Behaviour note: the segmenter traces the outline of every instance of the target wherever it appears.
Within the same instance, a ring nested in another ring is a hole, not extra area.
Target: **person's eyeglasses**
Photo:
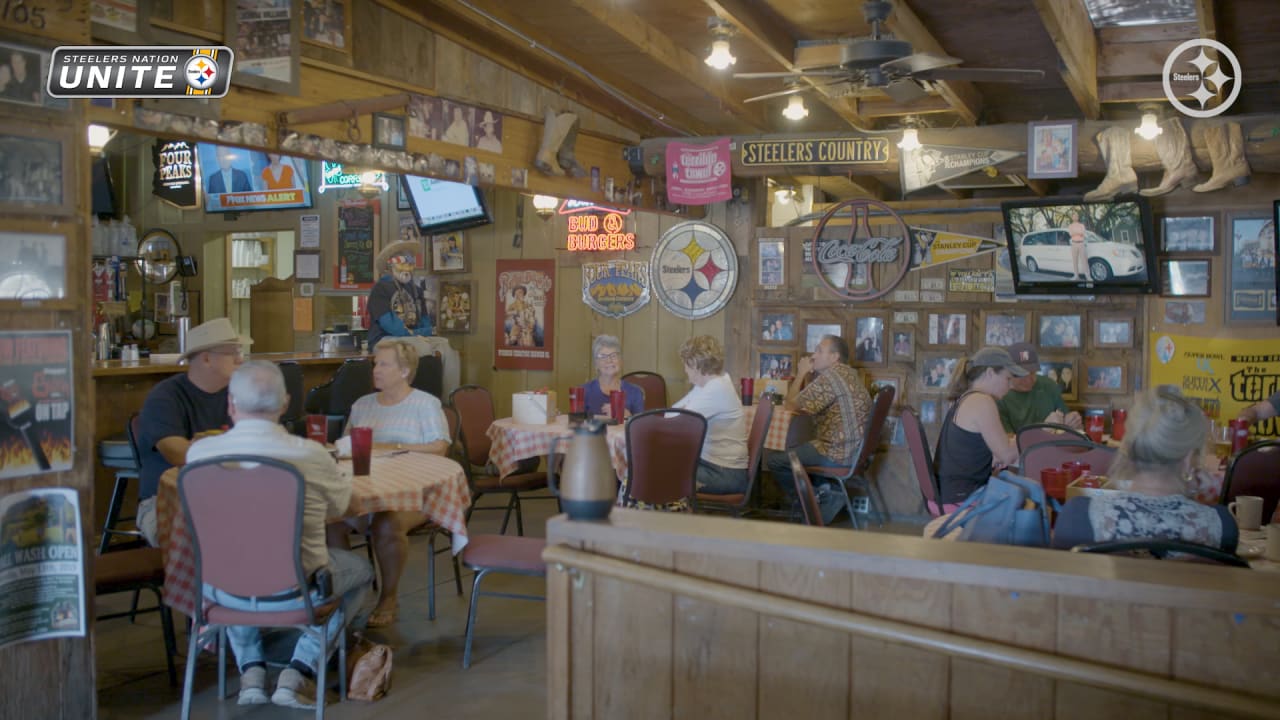
[[[244,351],[240,347],[235,349],[220,349],[207,351],[213,354],[233,356],[242,359],[244,356]]]
[[[605,361],[618,359],[620,356],[620,352],[613,352],[611,353],[603,354],[599,354],[595,356],[597,360]]]

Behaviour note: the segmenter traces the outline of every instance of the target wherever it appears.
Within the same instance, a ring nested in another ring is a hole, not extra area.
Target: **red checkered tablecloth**
[[[550,453],[553,440],[558,437],[569,439],[573,431],[568,427],[568,415],[561,415],[552,423],[538,425],[517,423],[511,418],[505,418],[494,421],[486,432],[492,441],[489,459],[497,468],[501,476],[513,472],[520,460],[544,456]],[[625,478],[627,470],[624,425],[614,425],[607,428],[607,436],[614,468],[619,478]],[[567,448],[567,442],[562,441],[559,448]]]
[[[372,457],[370,476],[352,477],[352,495],[346,517],[385,511],[419,511],[452,532],[454,554],[459,553],[468,542],[464,515],[472,500],[462,467],[452,460],[431,454],[401,451]],[[177,489],[178,468],[173,468],[162,475],[157,500],[158,539],[165,558],[165,601],[173,608],[188,615],[194,615],[196,584],[193,552],[182,514]],[[350,461],[342,461],[339,467],[345,476],[351,476]]]
[[[787,435],[793,414],[781,406],[774,406],[770,424],[765,441],[765,448],[772,450],[786,450]],[[753,421],[757,407],[755,404],[743,407],[748,433]]]

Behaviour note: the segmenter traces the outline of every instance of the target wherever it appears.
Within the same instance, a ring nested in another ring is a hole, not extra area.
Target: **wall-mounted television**
[[[197,152],[205,199],[205,211],[211,213],[290,209],[313,207],[308,161],[290,156],[206,143],[197,143]]]
[[[418,223],[424,234],[437,234],[480,226],[493,222],[484,203],[482,191],[477,187],[465,184],[412,175],[401,175],[400,179],[409,198]]]
[[[1156,291],[1155,240],[1150,206],[1145,198],[1134,197],[1102,202],[1090,202],[1069,198],[1003,202],[1002,208],[1015,288],[1017,294],[1079,294],[1152,293]]]

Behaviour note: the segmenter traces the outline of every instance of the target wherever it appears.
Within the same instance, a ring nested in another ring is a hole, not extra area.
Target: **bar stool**
[[[115,437],[104,440],[99,445],[99,456],[104,466],[116,469],[114,485],[105,520],[98,553],[103,554],[111,550],[144,546],[145,542],[140,531],[117,529],[118,524],[135,520],[133,516],[124,517],[120,516],[128,488],[129,481],[138,479],[141,466],[137,440],[140,432],[140,416],[136,413],[131,416],[123,438]],[[133,539],[123,543],[111,543],[114,536],[128,537]]]

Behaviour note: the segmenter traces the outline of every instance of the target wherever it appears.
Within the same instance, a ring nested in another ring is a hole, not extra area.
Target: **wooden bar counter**
[[[100,361],[94,362],[92,373],[95,395],[93,454],[95,473],[94,530],[101,530],[114,483],[114,470],[103,466],[98,457],[99,444],[102,440],[123,433],[130,416],[140,411],[147,394],[156,383],[173,374],[185,371],[186,367],[175,362],[156,362],[146,358],[136,362]],[[346,359],[365,356],[356,352],[321,353],[317,352],[296,352],[292,353],[265,353],[248,355],[248,359],[265,360],[273,362],[295,361],[302,367],[304,391],[326,382]],[[125,514],[132,515],[131,505]],[[132,491],[129,498],[136,497]]]
[[[775,718],[977,718],[1102,719],[1280,717],[1280,572],[1005,546],[923,540],[916,537],[699,516],[614,509],[609,522],[572,522],[560,515],[547,523],[548,718],[678,717]]]

